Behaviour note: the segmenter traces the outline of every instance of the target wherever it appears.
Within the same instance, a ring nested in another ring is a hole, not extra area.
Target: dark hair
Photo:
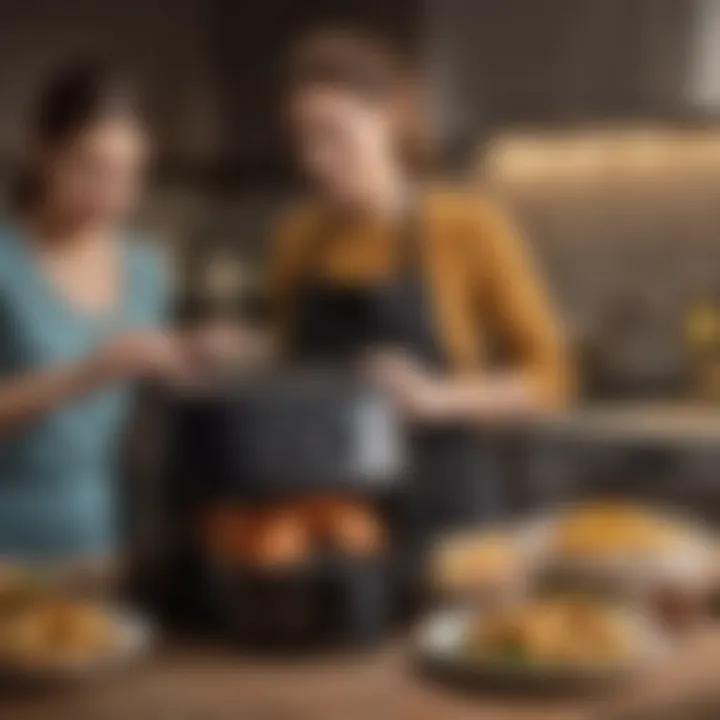
[[[315,86],[333,86],[350,91],[372,102],[391,100],[402,101],[398,140],[407,167],[414,172],[427,172],[434,164],[435,154],[429,125],[422,107],[421,89],[421,77],[411,57],[398,50],[390,41],[371,31],[350,27],[324,27],[303,35],[292,47],[286,65],[286,90],[291,93]]]
[[[103,64],[93,61],[80,61],[67,66],[50,78],[39,96],[30,127],[30,141],[33,146],[42,149],[55,147],[71,141],[90,124],[105,117],[117,115],[137,116],[139,102],[133,86],[125,76]],[[36,168],[26,164],[18,173],[11,187],[11,201],[16,209],[26,209],[37,202],[42,194],[43,180]]]

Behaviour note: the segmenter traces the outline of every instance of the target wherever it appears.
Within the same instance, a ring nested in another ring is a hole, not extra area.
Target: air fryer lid
[[[301,372],[297,373],[262,375],[181,400],[178,408],[176,442],[179,464],[185,474],[197,477],[204,488],[236,495],[315,488],[351,487],[357,489],[382,486],[399,476],[405,453],[400,423],[389,400],[373,386],[352,375]]]

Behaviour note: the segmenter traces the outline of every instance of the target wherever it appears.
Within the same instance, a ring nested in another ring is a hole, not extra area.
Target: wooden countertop
[[[720,665],[720,626],[715,625],[693,631],[667,663],[606,696],[569,699],[514,698],[482,693],[469,694],[446,688],[414,674],[403,642],[390,643],[384,650],[363,656],[333,657],[295,662],[247,658],[237,652],[196,645],[175,645],[159,652],[156,657],[118,677],[104,679],[93,685],[31,695],[0,696],[0,717],[5,720],[548,720],[633,720],[636,716],[653,720],[691,718],[686,705],[701,699],[718,703],[705,717],[720,716],[720,685],[717,678]]]

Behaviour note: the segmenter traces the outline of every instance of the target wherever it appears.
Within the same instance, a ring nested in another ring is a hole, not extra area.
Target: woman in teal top
[[[116,453],[133,380],[170,373],[177,363],[177,343],[160,329],[165,301],[158,264],[148,247],[124,236],[120,228],[139,190],[147,155],[145,130],[126,85],[97,68],[85,65],[64,71],[51,84],[41,100],[33,132],[32,160],[18,187],[14,217],[0,224],[0,556],[51,559],[89,559],[112,556],[117,548]]]

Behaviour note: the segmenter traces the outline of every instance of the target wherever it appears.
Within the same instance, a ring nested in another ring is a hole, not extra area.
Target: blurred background
[[[79,54],[100,51],[117,58],[141,79],[159,151],[155,171],[139,221],[165,249],[173,267],[178,314],[196,316],[251,299],[262,307],[265,257],[277,211],[298,189],[277,110],[277,66],[288,41],[305,28],[324,22],[354,22],[378,29],[415,54],[427,73],[429,104],[447,172],[460,183],[491,186],[513,209],[547,277],[565,322],[578,364],[581,389],[580,407],[620,400],[609,415],[577,413],[564,429],[607,428],[606,417],[620,436],[662,418],[662,431],[683,442],[714,430],[711,401],[720,394],[715,362],[720,336],[715,307],[720,295],[720,3],[716,0],[413,0],[267,0],[259,4],[225,0],[126,0],[122,4],[85,0],[2,0],[0,34],[0,179],[10,178],[23,149],[25,120],[40,82],[54,67]],[[715,468],[711,450],[703,445],[702,467]]]
[[[178,315],[195,317],[229,307],[263,307],[264,261],[279,208],[298,190],[278,112],[278,64],[290,39],[309,26],[336,21],[362,24],[381,31],[419,58],[428,80],[427,100],[447,174],[470,187],[490,186],[512,208],[549,280],[578,361],[581,395],[577,412],[559,428],[586,437],[607,430],[624,448],[639,432],[692,444],[715,429],[712,400],[720,394],[715,359],[720,343],[720,327],[715,306],[720,297],[720,3],[716,0],[435,0],[272,0],[244,4],[229,0],[132,0],[102,4],[89,0],[2,0],[0,32],[0,178],[10,178],[23,149],[25,119],[39,83],[54,67],[79,54],[99,51],[117,58],[142,80],[159,155],[139,223],[162,245],[172,264]],[[706,473],[714,473],[713,450],[702,442],[702,461],[693,462]],[[537,475],[555,453],[544,441],[542,464],[533,456],[528,469]],[[551,463],[553,487],[562,473]],[[655,463],[667,472],[667,457]]]
[[[430,80],[428,98],[447,169],[466,183],[492,182],[513,206],[551,282],[580,358],[585,397],[599,398],[677,394],[688,389],[693,368],[688,352],[687,327],[694,308],[713,302],[720,286],[717,242],[720,142],[715,123],[720,102],[720,4],[712,0],[543,0],[331,1],[238,3],[227,0],[138,0],[102,4],[86,0],[3,0],[0,34],[0,162],[5,178],[11,173],[23,142],[23,122],[39,82],[54,66],[79,53],[101,51],[120,58],[144,83],[151,120],[160,149],[157,170],[141,219],[174,258],[180,311],[195,312],[215,294],[232,295],[260,269],[275,211],[296,187],[277,110],[277,67],[284,47],[302,28],[339,19],[378,28],[418,55]]]

